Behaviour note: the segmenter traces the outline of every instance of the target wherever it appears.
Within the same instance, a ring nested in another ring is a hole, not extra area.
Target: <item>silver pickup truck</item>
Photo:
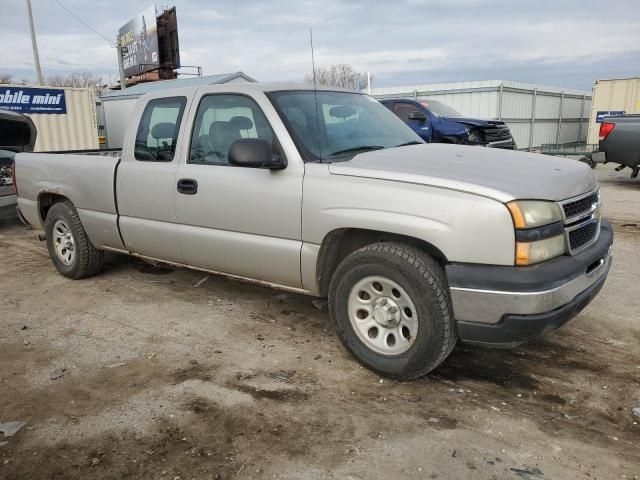
[[[446,359],[458,340],[491,345],[517,345],[553,330],[575,316],[601,289],[611,265],[612,229],[600,216],[601,197],[591,170],[579,162],[526,153],[441,144],[425,144],[403,122],[373,98],[363,94],[333,90],[315,91],[306,86],[232,84],[167,90],[142,97],[136,106],[121,155],[113,158],[87,155],[18,154],[15,167],[21,216],[34,227],[44,230],[53,265],[64,275],[77,280],[100,272],[105,250],[132,255],[142,259],[222,274],[327,299],[339,338],[360,362],[378,373],[395,378],[413,378],[426,374]]]

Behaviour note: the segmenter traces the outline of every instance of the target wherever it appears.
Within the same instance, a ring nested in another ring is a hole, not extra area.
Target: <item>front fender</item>
[[[477,263],[497,265],[513,265],[514,258],[515,238],[512,220],[505,205],[493,199],[455,190],[395,181],[329,174],[326,165],[307,164],[304,188],[302,227],[303,249],[308,248],[308,261],[315,261],[312,250],[317,250],[330,232],[340,229],[356,228],[390,233],[415,238],[434,246],[451,262]]]

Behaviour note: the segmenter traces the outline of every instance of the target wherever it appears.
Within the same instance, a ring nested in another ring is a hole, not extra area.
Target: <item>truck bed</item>
[[[92,239],[96,245],[107,245],[113,240],[116,245],[121,244],[118,237],[117,218],[117,210],[115,196],[115,174],[120,158],[117,151],[84,151],[71,154],[67,153],[18,153],[15,160],[15,171],[19,195],[18,204],[21,213],[29,223],[35,226],[43,226],[38,200],[44,195],[60,195],[69,199],[75,206],[87,232],[97,232]],[[96,238],[102,231],[107,238]]]

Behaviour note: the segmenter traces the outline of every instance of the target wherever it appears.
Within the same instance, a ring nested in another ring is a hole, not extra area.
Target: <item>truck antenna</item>
[[[319,111],[317,95],[317,88],[316,73],[314,52],[312,28],[309,29],[310,39],[311,56],[312,64],[312,69],[314,92],[316,114],[317,135],[318,141],[318,149],[320,160],[321,162],[322,160],[321,141],[320,130]]]

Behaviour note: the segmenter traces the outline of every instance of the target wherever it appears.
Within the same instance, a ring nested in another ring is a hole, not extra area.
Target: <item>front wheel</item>
[[[338,267],[332,279],[329,294],[329,308],[340,339],[347,348],[362,364],[381,375],[401,379],[417,378],[436,368],[449,355],[457,340],[445,273],[440,265],[431,257],[417,248],[397,243],[379,243],[363,247],[346,257]]]
[[[72,279],[79,279],[94,275],[100,272],[103,264],[103,252],[96,249],[87,236],[76,210],[71,202],[65,201],[54,204],[49,210],[45,222],[45,227],[48,250],[54,265],[61,274]]]

